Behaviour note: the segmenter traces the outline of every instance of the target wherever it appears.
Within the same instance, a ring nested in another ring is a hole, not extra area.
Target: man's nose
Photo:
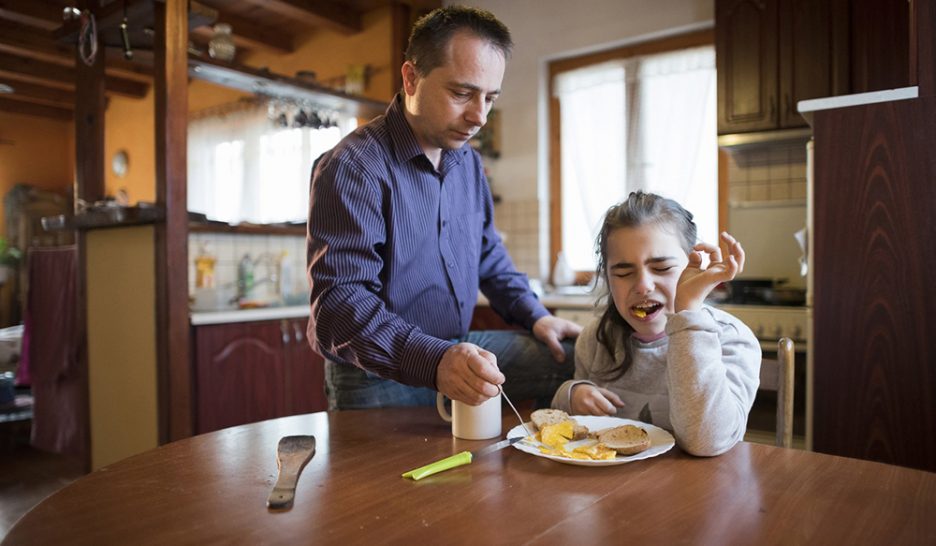
[[[483,98],[478,98],[471,101],[467,107],[465,113],[465,119],[471,124],[478,127],[483,126],[486,122],[487,114],[488,112],[487,105]]]

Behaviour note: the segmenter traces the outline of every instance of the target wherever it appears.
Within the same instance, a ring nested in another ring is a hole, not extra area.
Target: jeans
[[[510,400],[536,400],[536,407],[548,407],[554,393],[565,380],[572,378],[574,370],[574,339],[561,342],[567,355],[564,363],[557,363],[546,346],[528,333],[516,331],[471,331],[465,336],[451,341],[472,343],[495,354],[499,367],[506,378],[503,388]],[[357,409],[411,406],[434,406],[436,399],[436,391],[430,388],[409,386],[385,379],[352,365],[339,364],[326,360],[325,365],[326,389],[330,410]]]

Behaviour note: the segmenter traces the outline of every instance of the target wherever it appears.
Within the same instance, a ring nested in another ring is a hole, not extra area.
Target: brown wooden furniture
[[[804,127],[806,123],[796,110],[796,103],[801,100],[848,93],[848,7],[845,0],[716,0],[716,56],[718,80],[718,132],[725,133]]]
[[[272,418],[321,411],[327,408],[324,390],[324,370],[322,357],[313,352],[305,337],[305,319],[280,320],[207,325],[194,327],[195,352],[196,414],[196,430],[201,433]]]
[[[776,359],[763,358],[760,370],[760,390],[773,391],[777,393],[776,423],[776,445],[780,447],[791,448],[793,444],[794,370],[794,342],[788,338],[783,338],[778,341],[777,355]]]
[[[718,458],[694,458],[676,449],[657,458],[609,467],[582,467],[557,463],[509,448],[417,482],[401,479],[402,472],[462,450],[479,448],[491,442],[455,440],[431,407],[318,413],[256,423],[178,441],[125,460],[81,478],[39,504],[15,524],[2,544],[53,544],[296,543],[335,544],[400,543],[418,544],[617,543],[621,542],[735,544],[796,543],[829,544],[924,544],[936,541],[936,474],[864,461],[743,442]],[[310,434],[316,436],[316,453],[300,475],[293,508],[284,512],[268,511],[264,504],[276,478],[276,445],[283,435]],[[504,414],[505,431],[517,422],[508,412]]]

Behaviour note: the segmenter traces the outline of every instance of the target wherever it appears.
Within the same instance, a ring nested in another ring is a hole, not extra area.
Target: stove
[[[777,341],[783,337],[788,337],[794,341],[796,353],[806,353],[808,346],[808,307],[802,307],[763,305],[715,304],[716,307],[731,314],[746,324],[750,328],[761,343],[762,349],[772,352],[777,350]]]

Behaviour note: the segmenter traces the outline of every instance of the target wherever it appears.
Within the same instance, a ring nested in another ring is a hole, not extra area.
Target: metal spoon
[[[502,387],[503,386],[498,385],[501,394],[513,411],[527,435],[528,436],[534,436],[527,427],[525,423],[518,412],[515,407],[507,396]]]

